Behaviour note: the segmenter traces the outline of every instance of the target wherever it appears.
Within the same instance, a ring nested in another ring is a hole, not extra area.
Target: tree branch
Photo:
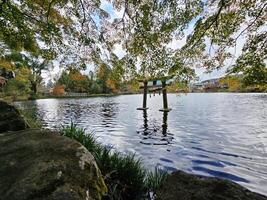
[[[81,32],[82,32],[84,28],[84,24],[86,21],[85,6],[84,8],[83,2],[84,1],[80,0],[80,3],[82,7],[83,13],[83,19],[82,24],[82,28]]]
[[[55,0],[51,0],[51,1],[48,6],[47,17],[47,23],[49,21],[49,17],[51,10],[52,5],[54,1]]]
[[[267,5],[267,3],[265,3],[255,18],[246,28],[241,31],[239,35],[235,38],[235,42],[236,42],[238,38],[252,26],[254,25],[252,24],[256,24],[254,23],[259,19],[261,15],[264,10],[264,9]]]
[[[221,13],[225,5],[225,4],[224,0],[221,0],[219,4],[221,4],[221,5],[217,13],[214,18],[214,19],[208,26],[204,31],[196,42],[194,42],[191,48],[194,48],[195,47],[197,43],[199,43],[201,39],[205,36],[206,32],[216,23],[216,26],[218,26],[218,20]]]

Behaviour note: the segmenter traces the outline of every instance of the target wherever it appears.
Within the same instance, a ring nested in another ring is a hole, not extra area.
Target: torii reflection
[[[173,139],[173,138],[172,134],[168,132],[168,122],[167,124],[168,118],[168,112],[163,112],[163,118],[162,125],[160,126],[158,121],[152,121],[151,119],[150,124],[148,118],[147,110],[143,110],[143,126],[136,132],[144,137],[141,138],[143,139],[142,140],[140,143],[148,145],[166,145],[170,144]]]
[[[167,131],[168,125],[167,124],[168,112],[163,112],[163,117],[162,132],[163,136],[167,136]]]

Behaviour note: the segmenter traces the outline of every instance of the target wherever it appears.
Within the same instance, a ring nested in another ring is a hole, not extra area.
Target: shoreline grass
[[[137,159],[134,154],[125,155],[119,152],[108,146],[105,146],[97,142],[93,134],[85,134],[85,130],[78,127],[73,123],[69,124],[71,125],[63,126],[60,130],[60,134],[75,140],[81,143],[88,151],[92,153],[103,176],[106,184],[108,188],[108,194],[102,199],[107,200],[134,200],[149,199],[149,192],[150,194],[160,187],[167,177],[167,173],[156,169],[155,172],[150,171],[144,168],[140,159]]]

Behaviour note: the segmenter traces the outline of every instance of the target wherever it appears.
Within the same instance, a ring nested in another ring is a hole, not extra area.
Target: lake
[[[185,95],[168,94],[168,99],[171,112],[165,113],[159,111],[162,106],[162,96],[148,96],[148,111],[135,110],[142,105],[142,95],[126,95],[111,97],[105,97],[74,99],[47,99],[15,103],[21,108],[36,111],[37,115],[44,127],[54,129],[64,124],[68,124],[72,121],[95,135],[101,143],[114,146],[118,151],[127,153],[132,152],[142,159],[145,167],[152,169],[156,167],[167,170],[170,172],[179,169],[191,173],[225,178],[236,182],[254,191],[267,195],[267,94],[218,93],[194,93]]]

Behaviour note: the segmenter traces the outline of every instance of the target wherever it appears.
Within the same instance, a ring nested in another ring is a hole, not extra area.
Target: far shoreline
[[[30,99],[29,97],[25,96],[18,96],[14,101],[11,96],[4,97],[0,98],[0,99],[5,101],[8,102],[14,102],[29,101],[33,101],[41,99],[83,99],[88,98],[107,97],[112,97],[126,95],[140,95],[144,94],[140,92],[131,93],[133,92],[129,92],[125,93],[119,93],[101,94],[88,94],[84,96],[76,96],[58,95],[54,95],[40,96],[35,99]],[[222,92],[168,92],[168,94],[186,95],[187,94],[207,94],[220,93],[239,94],[267,94],[267,92],[263,91],[265,92],[244,92],[240,91],[234,92],[220,91]]]

